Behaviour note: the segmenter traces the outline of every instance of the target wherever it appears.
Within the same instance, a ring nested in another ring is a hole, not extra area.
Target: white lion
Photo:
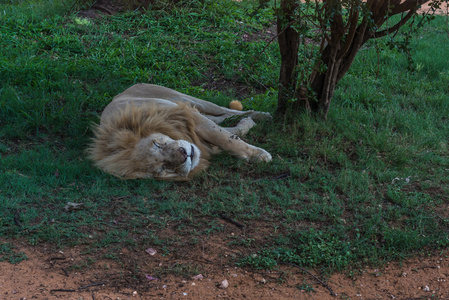
[[[167,180],[186,180],[196,173],[207,168],[210,156],[222,149],[242,159],[249,161],[269,162],[273,158],[267,151],[244,142],[238,137],[244,135],[256,124],[253,120],[257,121],[271,118],[268,113],[254,111],[241,111],[225,108],[203,100],[186,95],[165,87],[148,84],[136,84],[115,97],[102,113],[100,124],[94,128],[95,137],[91,146],[88,150],[90,157],[98,167],[106,172],[122,178],[153,178]],[[246,116],[234,128],[224,128],[216,125],[231,116]]]

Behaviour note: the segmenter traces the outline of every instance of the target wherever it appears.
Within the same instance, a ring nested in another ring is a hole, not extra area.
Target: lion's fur
[[[141,162],[132,159],[136,144],[142,139],[154,133],[161,133],[166,135],[175,140],[185,140],[196,145],[201,150],[201,158],[198,166],[193,170],[189,176],[207,168],[210,155],[216,151],[208,144],[199,138],[195,132],[196,123],[198,122],[197,111],[189,105],[180,103],[176,106],[170,107],[162,107],[151,103],[146,105],[137,106],[130,104],[125,109],[119,110],[101,121],[101,124],[94,127],[94,137],[92,145],[88,150],[90,158],[94,161],[99,168],[107,172],[123,178],[135,178],[136,172],[144,172]]]

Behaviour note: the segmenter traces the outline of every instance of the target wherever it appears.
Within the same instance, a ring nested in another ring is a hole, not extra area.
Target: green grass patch
[[[92,133],[89,128],[112,97],[138,81],[159,84],[226,106],[232,99],[239,98],[246,108],[273,112],[276,106],[279,53],[275,42],[261,54],[269,39],[274,18],[268,8],[251,15],[258,1],[200,1],[174,6],[169,11],[156,8],[141,12],[125,12],[92,20],[79,18],[75,13],[80,7],[73,2],[9,1],[0,5],[0,156],[0,239],[10,241],[19,237],[32,245],[47,243],[57,249],[83,244],[87,254],[118,261],[121,249],[145,250],[151,244],[164,256],[178,255],[186,249],[197,249],[209,240],[220,237],[224,244],[236,249],[232,262],[256,268],[275,268],[281,261],[307,267],[320,267],[329,271],[402,259],[418,253],[447,248],[449,219],[446,204],[449,193],[449,60],[448,39],[445,18],[439,17],[419,31],[412,43],[414,65],[410,66],[404,54],[394,50],[377,51],[379,41],[373,41],[361,50],[353,66],[336,91],[327,121],[300,114],[291,124],[266,122],[254,128],[245,139],[273,153],[274,161],[269,164],[251,165],[223,154],[213,158],[210,169],[186,183],[159,182],[151,180],[125,181],[100,172],[87,160],[85,151]],[[221,223],[220,214],[232,217],[245,225],[245,234],[235,233]],[[5,242],[0,248],[1,259],[15,262],[24,259]],[[195,263],[177,265],[172,272],[191,276],[201,269]],[[81,210],[65,210],[67,202],[84,203]],[[97,260],[93,257],[79,267],[86,267]],[[53,13],[44,13],[44,7]]]
[[[0,243],[0,261],[7,261],[10,263],[14,264],[19,263],[24,260],[28,258],[27,257],[23,252],[17,252],[15,246],[10,243],[2,243],[4,242]]]

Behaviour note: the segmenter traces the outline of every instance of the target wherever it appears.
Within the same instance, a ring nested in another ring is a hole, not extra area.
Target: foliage
[[[280,86],[278,97],[277,115],[296,113],[304,109],[318,114],[326,118],[335,89],[340,80],[345,76],[362,46],[369,40],[389,36],[391,41],[387,42],[391,49],[395,47],[405,52],[410,63],[414,63],[410,54],[410,40],[413,32],[431,19],[427,14],[422,15],[415,24],[418,9],[422,3],[430,3],[433,9],[439,8],[442,0],[420,0],[392,1],[388,0],[376,1],[370,0],[366,1],[352,0],[342,1],[326,0],[321,2],[308,0],[304,1],[285,0],[280,2],[280,7],[276,8],[278,38],[281,53]],[[410,30],[404,34],[405,38],[399,42],[391,38],[408,22]],[[305,65],[298,62],[303,58],[309,62]]]
[[[262,28],[264,22],[251,25],[249,16],[223,13],[228,7],[231,11],[238,8],[232,1],[219,5],[209,2],[204,13],[202,6],[182,7],[168,15],[163,11],[150,11],[145,14],[135,12],[93,20],[81,19],[75,16],[66,17],[56,14],[51,17],[41,14],[39,10],[26,11],[27,5],[7,6],[2,18],[4,39],[0,42],[3,50],[1,75],[2,79],[0,124],[9,128],[8,132],[36,130],[74,136],[81,136],[96,117],[96,113],[116,94],[125,87],[137,82],[154,82],[198,96],[210,93],[200,86],[219,79],[246,85],[261,86],[253,79],[263,73],[265,87],[276,86],[276,76],[267,70],[270,66],[254,62],[253,57],[261,51],[264,45],[262,41],[242,43],[242,35],[255,33]],[[227,31],[219,31],[224,26],[230,27]],[[220,98],[219,92],[209,97]],[[188,56],[184,54],[186,47],[190,51]],[[36,2],[35,6],[40,7],[41,2]],[[211,62],[203,65],[203,60]]]

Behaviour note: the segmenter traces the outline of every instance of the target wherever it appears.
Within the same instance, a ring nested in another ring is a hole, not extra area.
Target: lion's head
[[[187,177],[191,171],[195,169],[198,165],[201,157],[201,152],[196,145],[184,140],[172,140],[169,136],[159,133],[154,133],[149,136],[140,140],[136,145],[132,154],[134,160],[139,162],[146,167],[145,173],[153,174],[153,177],[163,178],[167,179],[180,176]]]
[[[95,137],[91,146],[88,150],[90,158],[94,161],[99,168],[113,175],[124,178],[149,178],[179,180],[185,180],[191,175],[206,168],[212,149],[209,145],[200,140],[194,131],[196,122],[195,109],[189,106],[181,104],[173,107],[162,107],[152,104],[137,106],[131,105],[101,118],[101,123],[94,128]]]

